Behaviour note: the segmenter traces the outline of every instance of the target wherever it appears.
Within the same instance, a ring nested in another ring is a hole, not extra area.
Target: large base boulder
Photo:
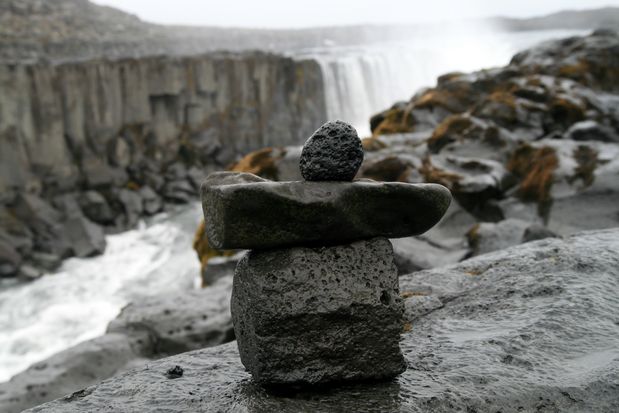
[[[391,244],[386,238],[377,238],[346,245],[324,248],[294,248],[265,251],[251,251],[240,261],[235,274],[231,307],[234,326],[242,362],[257,382],[265,384],[316,384],[337,381],[383,379],[394,377],[405,370],[405,365],[399,346],[403,309],[398,286],[398,276]]]

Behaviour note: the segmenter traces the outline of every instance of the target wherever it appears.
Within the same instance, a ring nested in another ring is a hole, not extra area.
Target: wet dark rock
[[[576,141],[591,141],[612,142],[619,143],[619,134],[609,127],[604,126],[592,120],[587,120],[575,124],[570,127],[565,134],[565,138]]]
[[[89,220],[83,216],[76,216],[70,218],[63,223],[63,231],[75,257],[89,257],[103,253],[106,246],[105,234],[103,228]]]
[[[543,225],[537,224],[532,224],[525,229],[522,240],[523,243],[540,240],[548,238],[556,238],[560,236]]]
[[[62,257],[54,254],[39,252],[33,252],[28,256],[29,261],[33,263],[37,267],[49,272],[56,270],[62,262]]]
[[[355,129],[350,125],[342,121],[329,121],[319,128],[304,144],[300,160],[300,168],[303,178],[307,181],[352,181],[362,163],[364,154],[360,140]]]
[[[398,344],[401,328],[402,304],[399,294],[397,274],[391,244],[384,238],[355,242],[349,245],[313,249],[300,247],[267,251],[249,251],[236,268],[231,307],[235,331],[242,362],[256,381],[267,385],[304,384],[321,384],[332,382],[354,380],[389,379],[404,371],[405,367]]]
[[[125,216],[120,216],[116,218],[117,225],[120,225],[121,228],[130,228],[136,225],[140,218],[143,210],[142,199],[138,192],[127,189],[121,189],[116,192],[116,197]]]
[[[29,264],[23,264],[19,269],[18,277],[25,280],[30,281],[35,280],[39,278],[44,274],[43,270],[39,268]]]
[[[400,275],[407,274],[417,271],[434,268],[456,263],[468,256],[469,250],[465,248],[448,248],[431,242],[425,239],[417,237],[408,237],[391,240],[394,250],[396,266]]]
[[[138,192],[142,200],[143,211],[148,215],[152,215],[162,210],[163,206],[163,202],[161,198],[151,187],[147,186],[143,186]]]
[[[530,227],[531,223],[516,219],[511,218],[495,223],[481,223],[476,225],[468,231],[467,236],[472,253],[472,255],[478,255],[507,248],[522,243],[526,229]]]
[[[20,265],[21,265],[22,259],[21,255],[8,243],[0,239],[0,278],[11,277],[16,276]]]
[[[450,267],[420,272],[400,277],[401,289],[412,324],[402,336],[402,346],[409,369],[391,383],[359,383],[285,394],[269,392],[254,384],[241,363],[235,343],[183,354],[154,362],[86,389],[80,397],[67,397],[36,408],[30,412],[174,411],[270,411],[287,412],[310,411],[324,412],[339,411],[421,412],[436,411],[571,411],[616,411],[619,367],[617,324],[612,322],[619,310],[619,303],[611,292],[619,289],[619,229],[586,233],[564,239],[548,239],[481,256]],[[170,381],[160,373],[175,365],[183,366],[185,377]],[[192,394],[198,388],[200,397]]]
[[[163,189],[163,197],[168,201],[176,203],[187,203],[196,198],[197,192],[194,188],[186,179],[167,182]]]
[[[97,223],[106,225],[112,223],[114,218],[113,212],[106,199],[97,191],[90,190],[81,194],[79,201],[84,215],[91,220]]]
[[[330,245],[379,236],[394,238],[417,235],[426,231],[436,224],[448,208],[451,198],[449,191],[440,185],[426,184],[382,183],[366,180],[349,183],[341,182],[270,182],[249,174],[217,173],[209,175],[202,188],[202,200],[208,239],[212,247],[219,249],[239,249],[266,248],[290,245]]]

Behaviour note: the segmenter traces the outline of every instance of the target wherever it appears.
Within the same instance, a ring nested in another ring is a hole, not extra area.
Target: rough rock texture
[[[351,125],[339,120],[328,122],[319,128],[304,144],[299,163],[302,176],[307,181],[352,181],[363,161],[364,152],[359,138],[355,129]]]
[[[473,224],[505,226],[504,221],[515,219],[543,227],[557,235],[568,235],[582,230],[611,228],[619,225],[617,206],[619,202],[619,143],[619,91],[617,87],[619,35],[613,30],[601,30],[588,35],[547,42],[517,54],[507,66],[470,73],[449,73],[439,77],[434,87],[421,90],[407,102],[399,102],[371,119],[374,137],[363,141],[367,153],[358,177],[415,183],[439,183],[450,189],[455,204],[474,218],[467,229],[459,226],[460,234],[450,234],[462,239]],[[519,235],[515,234],[510,244],[519,242]],[[440,237],[431,241],[445,244]]]
[[[0,411],[4,413],[16,413],[28,408],[76,391],[131,368],[146,365],[156,359],[191,350],[218,345],[233,340],[234,335],[230,313],[230,298],[232,287],[232,276],[220,280],[211,287],[196,291],[184,291],[159,297],[153,297],[135,301],[124,308],[118,317],[109,324],[108,331],[103,336],[86,341],[35,364],[9,381],[0,385]]]
[[[231,309],[241,360],[257,382],[270,385],[313,384],[352,380],[389,379],[404,371],[405,366],[399,347],[403,308],[398,289],[398,278],[391,245],[387,239],[377,238],[346,245],[315,249],[299,247],[267,251],[250,251],[240,262],[235,272]]]
[[[317,62],[261,53],[217,53],[190,57],[151,57],[139,59],[99,60],[71,63],[0,64],[0,206],[22,221],[30,230],[35,252],[49,252],[40,246],[49,236],[29,218],[20,216],[20,198],[25,195],[39,198],[50,204],[59,194],[74,193],[86,218],[105,227],[105,232],[117,232],[134,226],[141,217],[159,212],[164,201],[170,203],[186,202],[195,199],[201,179],[210,171],[223,168],[240,155],[267,145],[301,144],[326,118],[321,71]],[[84,234],[93,234],[92,225],[80,225],[79,230]],[[97,246],[79,254],[90,254],[102,249]],[[59,256],[75,255],[70,252],[54,251]]]
[[[239,174],[222,172],[209,175],[202,187],[202,200],[208,239],[212,247],[220,249],[238,249],[267,248],[288,245],[331,245],[380,236],[395,238],[420,234],[428,230],[438,222],[448,208],[451,198],[448,190],[439,185],[414,185],[399,183],[380,183],[368,180],[351,182],[271,182],[250,174]]]
[[[234,343],[188,353],[157,361],[32,410],[36,412],[168,411],[311,412],[353,411],[358,412],[448,412],[455,411],[550,412],[617,411],[619,407],[619,328],[617,321],[619,302],[613,292],[619,288],[619,229],[581,234],[564,240],[551,239],[524,244],[507,250],[481,256],[451,267],[420,272],[399,278],[412,328],[403,334],[402,344],[409,369],[391,383],[360,384],[287,394],[268,393],[253,382],[241,363]],[[171,381],[164,373],[176,364],[184,369],[183,377]]]

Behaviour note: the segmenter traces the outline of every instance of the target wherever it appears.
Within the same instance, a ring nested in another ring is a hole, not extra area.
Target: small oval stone
[[[361,165],[363,160],[364,154],[361,142],[355,129],[349,124],[339,120],[324,123],[304,144],[300,159],[300,170],[303,177],[306,181],[352,181]]]

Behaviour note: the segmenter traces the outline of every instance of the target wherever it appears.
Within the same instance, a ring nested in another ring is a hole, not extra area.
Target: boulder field
[[[400,276],[401,295],[405,309],[401,347],[409,369],[392,382],[349,384],[318,390],[284,393],[268,392],[254,382],[242,366],[235,342],[190,352],[152,362],[33,409],[28,412],[234,411],[245,412],[351,411],[362,412],[534,411],[547,412],[617,411],[619,407],[619,302],[614,294],[619,288],[619,229],[581,233],[564,239],[550,238],[475,257],[459,264]]]

